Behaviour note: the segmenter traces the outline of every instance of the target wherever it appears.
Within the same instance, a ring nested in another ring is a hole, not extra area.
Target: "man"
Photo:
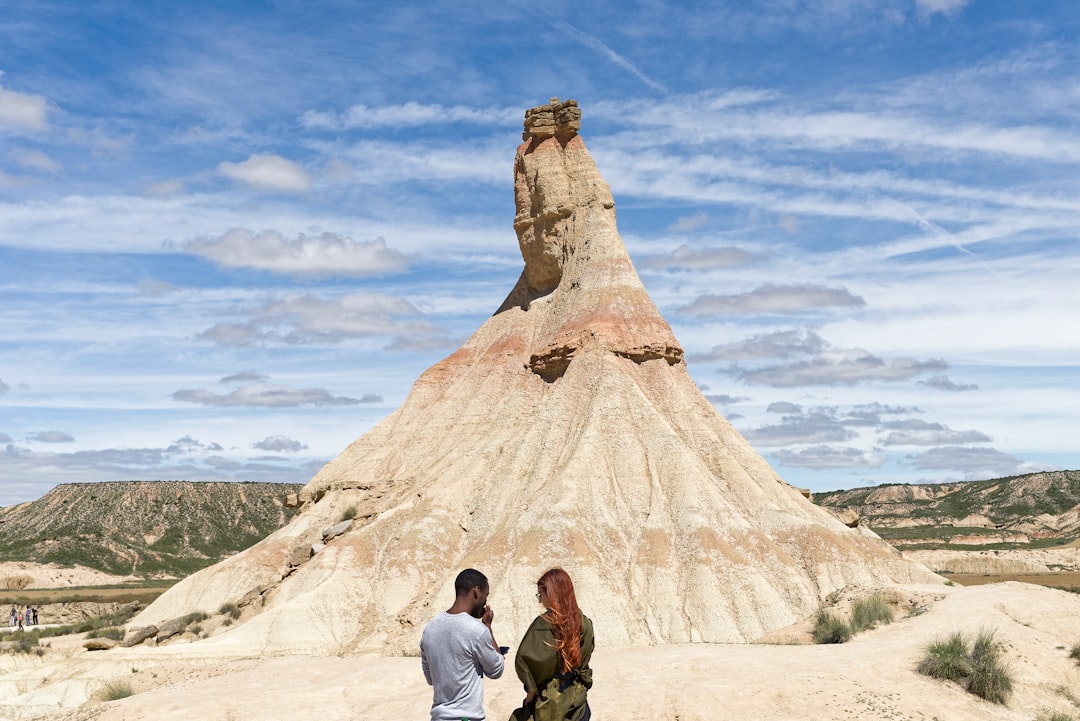
[[[488,578],[475,569],[465,569],[455,579],[455,600],[450,609],[434,618],[424,629],[421,640],[421,662],[426,681],[433,687],[432,721],[485,721],[482,677],[499,678],[504,671],[504,660],[491,628],[494,613],[487,604],[489,593]]]

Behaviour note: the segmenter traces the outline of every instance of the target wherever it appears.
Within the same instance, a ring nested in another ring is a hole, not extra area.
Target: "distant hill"
[[[296,510],[285,506],[286,496],[304,487],[298,484],[166,481],[97,482],[60,484],[36,501],[0,508],[0,559],[16,561],[52,562],[64,565],[79,564],[111,573],[147,577],[182,577],[249,547],[289,521]]]
[[[1059,544],[1080,538],[1080,470],[1037,473],[982,481],[935,484],[894,484],[814,494],[815,503],[839,513],[854,511],[862,522],[894,545],[906,548],[941,548],[1043,546]]]

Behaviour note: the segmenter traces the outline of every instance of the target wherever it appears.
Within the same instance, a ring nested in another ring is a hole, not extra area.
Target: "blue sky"
[[[513,228],[512,163],[524,109],[556,96],[580,101],[584,138],[615,196],[620,230],[645,285],[687,351],[689,371],[711,401],[790,482],[817,490],[892,482],[978,479],[1053,468],[1080,468],[1074,430],[1080,420],[1080,232],[1080,9],[1072,2],[1015,3],[974,0],[776,0],[769,2],[416,3],[352,2],[7,2],[0,11],[0,443],[0,505],[31,500],[60,482],[137,479],[302,481],[402,402],[418,374],[454,349],[497,308],[522,269]]]

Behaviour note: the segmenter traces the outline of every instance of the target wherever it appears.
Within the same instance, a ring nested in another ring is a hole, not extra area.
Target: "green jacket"
[[[537,616],[523,636],[515,658],[515,669],[527,692],[535,693],[544,688],[551,679],[562,670],[561,661],[554,647],[555,640],[551,625],[541,616]],[[592,672],[589,663],[595,645],[592,621],[582,613],[581,644],[581,663],[578,670],[583,685],[589,689],[592,685]]]

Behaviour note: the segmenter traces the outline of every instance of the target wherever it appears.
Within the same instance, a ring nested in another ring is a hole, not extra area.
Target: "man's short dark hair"
[[[467,594],[474,588],[479,588],[483,590],[488,588],[488,579],[484,574],[474,569],[469,568],[464,570],[459,573],[455,580],[455,592],[457,596],[462,596]]]

